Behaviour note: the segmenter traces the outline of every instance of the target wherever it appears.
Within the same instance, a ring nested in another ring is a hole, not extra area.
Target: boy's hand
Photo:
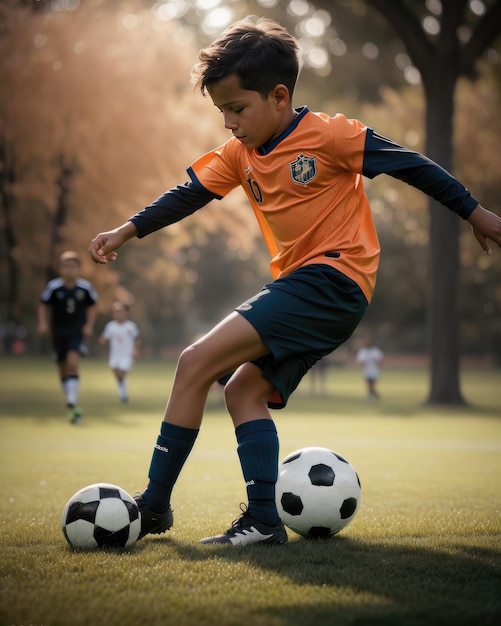
[[[501,217],[500,217],[484,208],[478,204],[468,219],[472,227],[473,232],[477,240],[486,254],[491,254],[492,251],[488,239],[501,246]]]
[[[85,324],[82,329],[83,336],[87,338],[91,337],[93,334],[93,326],[90,324]]]
[[[48,331],[49,329],[48,325],[46,321],[39,322],[37,330],[38,335],[43,336],[44,336],[48,335]]]
[[[117,235],[116,231],[108,231],[110,232],[99,233],[92,241],[89,250],[91,257],[96,263],[106,264],[110,261],[115,261],[118,255],[116,251],[122,244],[123,242]]]
[[[89,250],[90,256],[96,263],[105,264],[111,261],[115,261],[118,255],[116,251],[119,248],[129,239],[137,235],[137,230],[132,222],[127,222],[116,229],[98,234],[92,241]]]

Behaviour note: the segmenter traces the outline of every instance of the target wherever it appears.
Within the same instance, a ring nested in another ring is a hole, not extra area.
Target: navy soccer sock
[[[189,429],[162,421],[160,434],[157,439],[152,457],[148,476],[150,481],[143,495],[146,505],[155,512],[162,513],[169,509],[172,490],[182,468],[193,446],[199,431],[195,429]]]
[[[246,486],[248,501],[248,512],[252,517],[265,524],[272,526],[277,524],[279,520],[275,499],[275,487],[278,476],[278,461],[279,445],[277,432],[273,421],[269,419],[261,419],[242,424],[235,429],[238,445],[237,449]]]

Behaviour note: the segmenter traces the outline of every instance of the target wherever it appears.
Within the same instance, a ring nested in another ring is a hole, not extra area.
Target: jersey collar
[[[258,154],[262,156],[269,154],[276,146],[290,134],[294,131],[297,126],[302,119],[309,111],[308,106],[303,106],[295,109],[297,114],[293,120],[287,128],[277,137],[271,141],[261,145],[257,149]]]

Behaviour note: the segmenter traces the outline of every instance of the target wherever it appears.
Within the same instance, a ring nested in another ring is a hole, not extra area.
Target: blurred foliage
[[[146,346],[158,354],[163,346],[182,344],[204,331],[268,280],[267,256],[243,194],[237,191],[168,229],[124,246],[115,265],[95,268],[85,253],[94,234],[123,222],[166,189],[187,179],[185,168],[198,156],[227,139],[218,114],[192,87],[188,76],[198,50],[222,28],[209,19],[209,3],[73,0],[32,1],[6,0],[0,6],[0,142],[4,151],[0,183],[9,193],[16,245],[9,249],[4,235],[0,241],[0,299],[5,304],[9,287],[9,262],[16,261],[20,288],[14,316],[33,333],[38,297],[62,248],[77,248],[84,257],[83,275],[93,281],[101,295],[99,328],[107,320],[112,300],[123,296],[132,303],[132,317],[140,324]],[[417,150],[423,150],[423,95],[419,84],[412,84],[413,74],[401,43],[380,15],[359,1],[320,2],[323,12],[305,1],[290,3],[258,1],[213,2],[213,7],[230,9],[229,21],[253,12],[280,20],[299,36],[305,51],[305,64],[296,95],[297,103],[334,113],[340,111]],[[358,334],[369,328],[386,350],[424,351],[428,244],[426,197],[388,176],[366,182],[384,249],[375,300]],[[500,180],[495,150],[500,134],[500,65],[482,62],[475,86],[463,79],[457,91],[455,150],[457,175],[487,207],[499,212]],[[501,335],[501,306],[499,252],[484,258],[465,226],[461,244],[462,282],[462,349],[471,352],[490,352]],[[52,237],[56,212],[61,200],[61,169],[67,172],[63,222]],[[168,4],[180,14],[167,20]],[[0,231],[5,232],[5,212],[1,213]],[[8,311],[2,304],[0,320],[4,321]],[[488,60],[497,61],[493,50]]]
[[[367,326],[390,351],[423,351],[426,339],[425,333],[427,290],[429,279],[429,244],[427,198],[418,191],[391,177],[379,177],[365,183],[378,228],[382,250],[381,263],[375,296],[359,332],[364,333]],[[500,213],[501,181],[495,155],[497,140],[501,135],[501,121],[496,113],[499,109],[501,97],[501,76],[497,68],[483,63],[473,90],[470,82],[463,78],[459,83],[457,93],[454,146],[455,150],[455,171],[458,177],[488,207]],[[499,249],[489,257],[482,253],[468,225],[464,222],[461,226],[460,258],[461,270],[460,290],[461,350],[467,353],[494,353],[500,357],[501,317],[501,270]],[[378,104],[364,104],[351,112],[384,135],[390,136],[396,141],[422,152],[424,142],[423,117],[423,99],[418,89],[408,87],[398,92],[387,88],[381,90],[382,101]]]
[[[200,233],[205,237],[231,238],[232,246],[213,245],[212,254],[226,260],[227,287],[242,295],[247,283],[239,278],[239,259],[247,258],[249,271],[259,273],[262,263],[251,255],[258,232],[252,214],[241,210],[243,195],[237,193],[188,220],[141,243],[125,247],[113,268],[96,268],[88,259],[87,248],[94,234],[123,222],[169,187],[187,179],[185,169],[197,156],[227,139],[219,118],[189,84],[189,73],[198,49],[179,23],[155,23],[149,10],[138,11],[133,28],[127,21],[131,6],[106,8],[101,2],[88,2],[76,12],[36,13],[11,6],[0,42],[0,52],[4,61],[0,70],[0,82],[10,87],[0,97],[0,136],[8,151],[5,166],[15,171],[15,182],[9,186],[15,203],[14,222],[17,244],[8,252],[2,239],[0,274],[6,276],[6,258],[12,253],[19,259],[20,287],[18,320],[32,329],[38,297],[62,248],[76,248],[84,258],[83,274],[94,282],[100,293],[102,314],[107,316],[113,299],[119,295],[134,302],[133,315],[140,321],[146,342],[154,343],[157,336],[172,341],[183,340],[186,320],[207,309],[205,303],[193,302],[193,284],[198,280],[193,269],[188,281],[184,263],[175,262],[180,251],[193,245]],[[66,221],[60,228],[58,247],[51,249],[50,232],[61,190],[57,186],[62,161],[71,168]],[[2,296],[8,287],[2,279]],[[171,328],[161,332],[162,325]]]

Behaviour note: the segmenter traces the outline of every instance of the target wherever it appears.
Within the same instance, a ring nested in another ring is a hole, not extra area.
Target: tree
[[[235,195],[148,239],[148,243],[124,247],[113,267],[97,269],[85,252],[95,233],[125,221],[166,189],[188,178],[184,168],[203,152],[223,142],[227,136],[218,116],[190,86],[189,73],[198,49],[180,22],[158,22],[150,10],[130,1],[119,7],[99,0],[89,0],[75,10],[32,9],[32,4],[13,0],[0,5],[0,85],[0,226],[0,300],[11,318],[16,310],[27,327],[35,318],[37,297],[48,277],[55,271],[59,253],[67,247],[81,251],[84,275],[92,279],[101,295],[100,307],[107,318],[112,300],[120,295],[135,301],[134,312],[142,321],[144,342],[157,338],[185,342],[185,333],[205,322],[207,307],[195,298],[200,272],[189,271],[195,284],[186,279],[186,266],[177,260],[189,237],[204,231],[207,237],[218,235],[238,241],[227,260],[228,265],[252,244],[258,235],[250,209],[241,210],[243,197]],[[206,265],[222,258],[224,246],[218,245],[205,260]]]
[[[16,181],[15,154],[15,149],[9,145],[6,137],[0,131],[0,204],[2,211],[2,219],[7,255],[7,262],[8,286],[6,296],[6,318],[8,323],[16,320],[18,314],[19,270],[17,258],[17,238],[13,222],[13,213],[15,206],[13,195],[13,188]]]
[[[384,15],[402,39],[415,66],[420,72],[426,96],[426,153],[446,168],[452,171],[453,159],[452,145],[454,110],[454,93],[459,76],[475,77],[475,63],[501,32],[501,1],[492,2],[475,25],[471,21],[467,0],[441,0],[441,14],[436,16],[439,26],[435,39],[430,38],[417,13],[412,11],[403,0],[389,4],[381,0],[366,0]],[[459,378],[458,288],[459,232],[459,223],[455,216],[440,209],[434,201],[430,201],[430,242],[432,275],[431,290],[429,300],[429,347],[431,359],[431,386],[427,402],[442,404],[460,404],[464,402],[460,389]],[[461,33],[466,27],[470,31],[466,43],[461,40]]]
[[[365,183],[377,224],[383,253],[378,274],[378,286],[360,331],[377,337],[389,352],[422,352],[425,344],[426,313],[425,305],[428,292],[430,268],[427,262],[429,246],[429,214],[426,196],[398,180],[387,177],[378,177]],[[468,181],[472,189],[479,190],[479,195],[488,207],[496,207],[501,193],[501,182],[497,165],[498,138],[501,134],[501,121],[498,114],[501,98],[501,84],[498,67],[482,61],[474,91],[466,78],[460,79],[456,92],[455,123],[455,170],[460,180]],[[478,244],[468,228],[463,228],[460,244],[460,346],[462,355],[483,355],[500,359],[501,317],[501,269],[497,252],[489,256],[479,253]],[[379,132],[419,151],[424,152],[424,101],[421,88],[409,86],[398,91],[385,87],[380,90],[381,101],[376,103],[361,103],[354,116],[365,121]]]
[[[470,3],[466,0],[446,0],[430,3],[419,0],[365,0],[366,4],[377,10],[390,24],[403,42],[415,68],[419,71],[424,89],[426,102],[425,124],[426,136],[425,153],[448,170],[453,170],[453,150],[452,146],[455,90],[459,76],[474,78],[477,62],[501,32],[501,0]],[[431,359],[431,385],[427,403],[442,404],[464,404],[459,381],[458,285],[459,259],[459,222],[456,217],[436,206],[436,202],[430,200],[430,240],[431,286],[428,305],[429,351]],[[327,0],[315,0],[316,5],[329,11],[331,3]]]

